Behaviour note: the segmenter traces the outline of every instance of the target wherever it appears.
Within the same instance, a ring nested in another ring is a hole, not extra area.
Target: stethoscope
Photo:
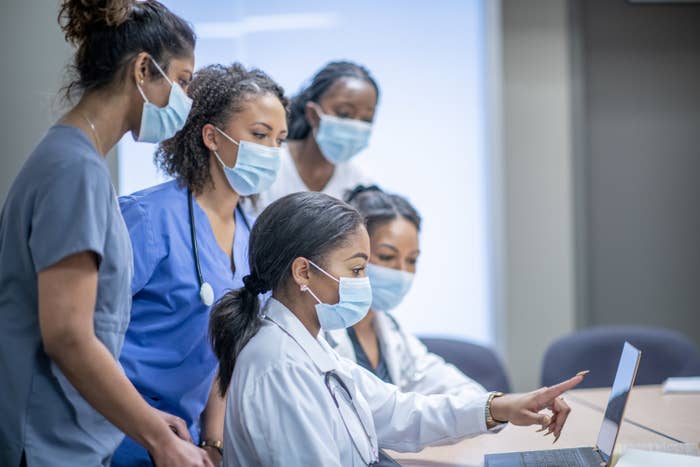
[[[204,280],[201,270],[198,251],[198,247],[194,215],[193,198],[191,190],[188,190],[188,208],[190,229],[192,248],[198,281],[200,289],[199,293],[202,303],[207,306],[211,306],[214,301],[214,292],[211,284]],[[246,228],[250,233],[250,226],[241,206],[240,203],[236,207],[236,209],[240,215]]]
[[[378,461],[378,448],[358,412],[349,389],[342,379],[333,371],[329,371],[325,373],[324,380],[326,386],[335,404],[338,409],[343,423],[349,435],[353,445],[365,464],[369,466],[375,465]],[[336,394],[331,385],[331,380],[335,381],[336,387],[341,389],[344,394],[345,398],[359,422],[366,437],[371,450],[370,459],[367,459],[356,442],[351,431],[346,422],[340,409],[340,405],[336,396]]]

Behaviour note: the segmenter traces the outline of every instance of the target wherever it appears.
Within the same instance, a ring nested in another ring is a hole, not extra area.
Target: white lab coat
[[[280,167],[275,180],[269,189],[259,194],[255,208],[247,206],[247,214],[256,217],[271,203],[282,197],[295,192],[310,191],[299,175],[294,161],[286,144],[281,147],[280,154]],[[337,164],[331,177],[321,192],[342,200],[348,191],[353,189],[359,184],[370,185],[374,183],[372,179],[353,160],[343,163]]]
[[[360,451],[368,458],[376,453],[376,447],[412,453],[430,445],[451,444],[464,438],[486,432],[484,407],[488,396],[466,398],[457,396],[438,395],[426,396],[415,393],[401,393],[396,386],[385,383],[351,361],[340,357],[328,344],[321,334],[315,339],[293,314],[277,300],[271,298],[266,307],[262,327],[243,349],[236,363],[227,402],[224,441],[224,466],[264,466],[355,466],[364,465]],[[350,390],[358,416],[354,415],[352,407],[344,397],[338,395],[339,407],[335,405],[324,381],[325,373],[334,371]],[[367,435],[359,422],[360,417],[364,422]]]
[[[479,398],[486,392],[485,388],[437,355],[432,353],[414,336],[403,331],[393,317],[383,312],[376,312],[373,325],[378,337],[380,348],[392,380],[402,392],[416,392],[427,395],[434,394],[454,394],[469,398]],[[356,361],[355,351],[347,331],[343,329],[325,333],[327,342],[343,357]]]

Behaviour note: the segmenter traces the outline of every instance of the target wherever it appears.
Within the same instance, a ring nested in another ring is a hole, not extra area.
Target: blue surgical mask
[[[321,152],[328,161],[333,164],[337,164],[347,162],[368,146],[372,128],[372,124],[364,121],[340,118],[323,113],[317,104],[315,107],[320,118],[320,123],[318,128],[314,132],[314,136],[317,144]]]
[[[225,165],[218,153],[214,151],[215,155],[221,164],[228,181],[235,192],[243,196],[249,196],[267,190],[273,183],[280,167],[280,149],[276,147],[269,147],[251,142],[243,141],[238,142],[215,126],[215,129],[230,141],[238,146],[237,160],[233,168]]]
[[[372,291],[372,303],[371,308],[376,311],[389,311],[397,307],[405,297],[412,285],[414,274],[404,271],[375,265],[371,263],[367,265],[366,272],[370,280]]]
[[[192,99],[189,98],[181,87],[171,81],[156,62],[151,58],[152,62],[171,87],[168,104],[161,108],[150,102],[137,82],[137,87],[144,100],[140,128],[137,140],[141,142],[158,143],[175,135],[184,125],[192,105]]]
[[[338,279],[327,272],[314,263],[309,261],[314,267],[333,280],[339,283],[339,303],[332,305],[322,303],[308,286],[303,286],[302,290],[310,293],[318,303],[315,307],[317,312],[321,328],[327,331],[347,328],[353,326],[365,317],[372,301],[372,290],[368,277],[354,278],[342,277]]]

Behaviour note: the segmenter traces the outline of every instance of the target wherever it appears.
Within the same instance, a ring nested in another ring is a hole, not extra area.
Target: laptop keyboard
[[[529,467],[550,467],[573,466],[597,466],[601,465],[602,461],[596,452],[590,448],[579,448],[577,449],[567,449],[540,451],[526,452],[521,453],[522,459],[522,465]]]

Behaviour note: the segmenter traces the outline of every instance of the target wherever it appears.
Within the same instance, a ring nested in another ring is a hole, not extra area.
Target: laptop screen
[[[611,457],[630,391],[633,385],[637,370],[641,352],[629,343],[625,342],[620,359],[602,424],[600,430],[597,442],[597,447],[606,462],[609,462]]]

